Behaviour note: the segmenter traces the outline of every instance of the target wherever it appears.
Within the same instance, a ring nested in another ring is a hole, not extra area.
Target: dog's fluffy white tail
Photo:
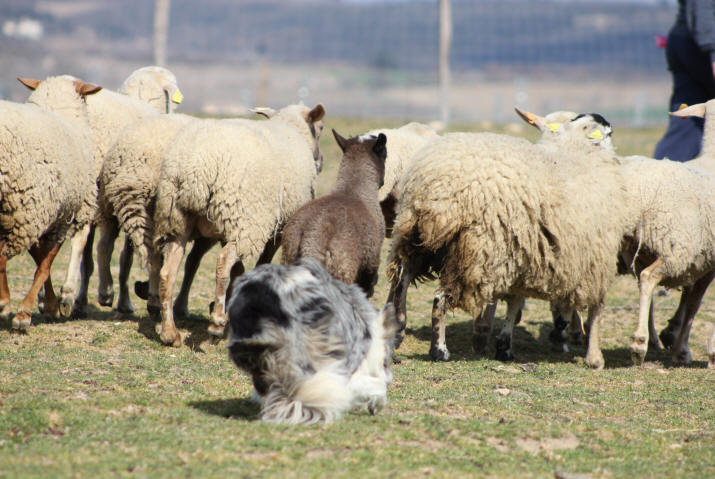
[[[272,388],[264,398],[262,409],[262,418],[267,421],[279,423],[308,425],[322,421],[331,422],[339,418],[344,410],[350,407],[352,398],[346,385],[347,379],[345,374],[327,369],[316,372],[299,385],[291,394],[279,388]]]

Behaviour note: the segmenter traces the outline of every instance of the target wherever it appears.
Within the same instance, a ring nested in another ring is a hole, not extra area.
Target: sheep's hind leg
[[[445,361],[449,360],[450,355],[447,347],[445,334],[446,324],[445,318],[448,299],[444,291],[438,290],[435,294],[433,302],[432,317],[432,336],[431,345],[429,353],[431,358],[436,361]]]
[[[209,250],[216,244],[216,240],[208,238],[197,238],[193,243],[191,250],[185,261],[184,274],[180,290],[173,306],[175,316],[184,318],[189,317],[188,300],[191,287],[202,259]]]
[[[600,347],[600,333],[601,313],[604,303],[602,299],[598,304],[590,306],[588,311],[589,337],[587,353],[585,360],[585,363],[588,367],[599,370],[603,369],[605,362]]]
[[[66,275],[65,282],[61,288],[60,312],[63,317],[82,318],[87,316],[87,289],[90,275],[93,269],[93,264],[91,256],[91,247],[93,239],[94,229],[91,225],[86,225],[74,235],[71,241],[71,249],[70,258]],[[81,281],[80,290],[75,298],[75,290],[79,278]],[[90,249],[87,255],[87,249]]]
[[[496,309],[496,302],[488,304],[487,308],[483,308],[482,302],[477,304],[473,312],[473,329],[472,346],[475,353],[480,355],[485,353],[492,332],[495,310],[489,310],[492,306]]]
[[[685,316],[685,319],[677,339],[673,347],[673,360],[678,363],[687,364],[692,361],[692,356],[688,347],[689,335],[694,318],[700,306],[702,299],[710,284],[715,276],[715,272],[712,272],[696,281],[689,291]]]
[[[119,232],[117,220],[113,218],[98,225],[99,233],[99,237],[97,247],[97,261],[99,285],[98,286],[98,301],[100,305],[110,307],[112,306],[114,297],[113,280],[110,268],[111,257],[114,249],[114,244]]]
[[[633,341],[630,347],[632,359],[635,365],[642,365],[646,356],[648,345],[648,324],[653,291],[663,277],[662,268],[662,260],[659,258],[640,273],[640,297],[638,326],[632,337]]]
[[[662,350],[655,324],[654,302],[651,301],[649,312],[649,320],[648,324],[649,334],[649,348],[656,350]]]
[[[160,272],[162,265],[162,261],[161,254],[152,248],[149,252],[148,267],[149,265],[149,279],[147,283],[146,293],[147,309],[150,318],[155,321],[161,321],[160,284]],[[144,284],[137,282],[135,285],[135,293],[137,288],[137,283]],[[137,295],[141,297],[138,293]]]
[[[2,255],[0,258],[0,319],[6,320],[9,318],[10,310],[10,292],[7,279],[7,266],[8,256]],[[2,250],[4,243],[0,241],[0,250]]]
[[[161,322],[157,327],[157,332],[160,338],[163,343],[177,347],[181,346],[182,342],[181,336],[176,327],[173,316],[172,300],[173,298],[173,288],[181,261],[185,250],[186,238],[180,238],[167,243],[164,250],[164,262],[160,271],[160,286]]]
[[[395,338],[395,350],[399,347],[404,338],[404,332],[406,328],[407,321],[406,314],[406,304],[407,290],[415,275],[415,265],[409,260],[406,264],[400,264],[397,269],[393,278],[387,301],[392,303],[394,307],[397,320],[400,325],[400,328]]]
[[[554,328],[549,335],[549,339],[552,345],[552,350],[558,352],[568,352],[567,339],[571,331],[567,332],[567,328],[571,328],[574,321],[575,310],[571,308],[566,308],[553,302],[551,306],[552,313],[552,317]]]
[[[691,285],[683,288],[677,310],[668,322],[667,326],[660,332],[659,337],[664,347],[671,350],[678,336],[683,324],[686,312],[688,299],[689,293],[690,295]]]
[[[12,318],[12,329],[27,331],[31,323],[31,314],[38,294],[41,287],[45,282],[49,276],[52,263],[60,248],[61,244],[54,243],[49,243],[45,240],[41,240],[38,244],[30,248],[30,253],[37,266],[32,284],[30,290],[21,303],[18,313]]]
[[[232,241],[226,244],[221,250],[218,256],[216,268],[216,285],[214,305],[210,315],[210,323],[208,329],[209,334],[218,337],[223,337],[226,323],[226,294],[230,277],[230,272],[236,260],[236,243]]]
[[[507,316],[501,331],[496,342],[496,350],[495,359],[502,361],[508,361],[514,359],[512,344],[513,342],[513,330],[515,326],[517,316],[524,303],[523,297],[517,296],[511,296],[507,298]]]
[[[128,284],[129,274],[133,263],[134,247],[131,241],[128,237],[125,237],[123,250],[120,255],[119,268],[119,275],[118,279],[119,285],[119,294],[117,302],[117,311],[123,314],[134,314],[134,308],[131,302]]]

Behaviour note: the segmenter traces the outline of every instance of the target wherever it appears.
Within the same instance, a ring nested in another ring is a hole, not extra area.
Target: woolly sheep
[[[322,159],[318,142],[323,126],[324,107],[320,104],[311,109],[303,105],[291,105],[277,112],[265,111],[268,121],[242,120],[205,120],[190,123],[178,133],[167,152],[161,168],[154,219],[155,244],[162,249],[164,260],[160,273],[161,323],[157,329],[163,343],[179,346],[182,340],[175,326],[170,305],[173,298],[173,285],[186,242],[193,237],[206,237],[225,242],[217,260],[216,275],[216,294],[208,332],[218,336],[222,335],[226,321],[224,309],[229,270],[231,278],[243,272],[243,262],[253,262],[271,238],[277,239],[284,223],[303,204],[312,199],[315,181]]]
[[[507,318],[497,343],[496,358],[502,360],[512,359],[513,355],[510,347],[513,328],[519,321],[524,301],[523,296],[506,297],[508,305]],[[610,149],[610,126],[602,125],[596,122],[592,122],[588,131],[577,130],[569,131],[568,135],[573,136],[574,145],[580,149],[585,148],[589,152],[591,143],[595,144],[606,150]],[[572,112],[554,112],[543,118],[517,109],[518,113],[527,121],[541,130],[544,137],[556,135],[562,123],[569,121],[579,115]],[[445,339],[445,323],[442,315],[433,315],[433,324],[432,343],[430,349],[430,356],[436,360],[449,360],[449,354]],[[567,323],[562,316],[569,316],[568,312],[560,315],[556,304],[552,302],[552,312],[555,327],[550,336],[555,349],[562,351],[567,350],[564,333]],[[489,324],[490,331],[493,324],[496,308],[496,302],[490,302],[482,313],[475,311],[475,316],[480,324]],[[400,297],[394,298],[391,291],[390,300],[395,301],[399,313],[403,310],[398,306],[404,304],[406,290],[398,283],[397,288],[400,292]],[[433,304],[436,312],[443,309],[446,297],[440,290],[435,296]],[[576,328],[581,332],[581,323],[576,312],[571,315],[571,327],[573,332]],[[557,158],[558,150],[547,148],[553,154],[548,157],[548,164],[554,164]],[[600,141],[593,140],[596,136],[595,131],[600,133]],[[439,271],[442,265],[433,265],[434,271]]]
[[[159,113],[167,114],[174,112],[176,108],[183,100],[183,96],[180,91],[178,85],[175,75],[168,69],[158,66],[147,66],[135,70],[123,83],[119,89],[120,93],[147,103],[151,106]]]
[[[400,198],[400,194],[397,188],[398,182],[414,154],[429,141],[438,137],[437,133],[430,126],[416,122],[412,122],[398,128],[392,129],[376,129],[368,132],[363,136],[376,136],[381,133],[387,136],[387,158],[385,162],[385,177],[383,185],[380,187],[378,196],[385,221],[385,236],[390,238],[395,216],[396,205]]]
[[[100,215],[98,221],[100,236],[98,247],[98,263],[101,283],[111,285],[112,280],[109,271],[109,263],[114,242],[120,229],[124,232],[143,264],[153,265],[154,271],[153,285],[158,287],[158,269],[161,258],[154,258],[152,217],[162,158],[176,133],[185,125],[197,119],[186,115],[172,114],[147,118],[135,122],[124,128],[105,158],[99,180],[99,197]],[[131,258],[121,258],[120,265],[118,311],[129,314],[132,310],[127,282]],[[156,292],[149,307],[150,312],[158,313],[158,290],[153,288]],[[183,306],[177,305],[181,315],[186,315],[188,298],[184,297]],[[192,279],[192,274],[184,275],[184,285]],[[122,256],[133,250],[125,247]]]
[[[462,133],[448,135],[432,142],[419,152],[401,180],[402,200],[398,209],[389,267],[392,277],[392,292],[399,320],[404,319],[404,302],[397,299],[412,279],[432,273],[439,273],[444,299],[433,306],[433,326],[440,322],[448,305],[474,311],[476,318],[483,305],[493,299],[508,298],[508,316],[513,317],[520,303],[515,297],[526,296],[553,300],[576,309],[588,307],[592,326],[586,365],[598,368],[603,367],[603,357],[598,346],[599,317],[607,289],[616,272],[616,258],[622,236],[632,228],[622,179],[611,153],[597,147],[588,152],[599,165],[555,165],[553,154],[524,140],[503,135]],[[475,321],[474,349],[481,351],[486,345],[491,325]]]
[[[105,90],[88,101],[87,108],[94,141],[95,163],[95,177],[98,182],[105,157],[124,127],[138,120],[159,115],[156,110],[143,101],[118,93]],[[89,279],[93,271],[92,246],[94,235],[94,225],[86,227],[72,238],[72,248],[65,283],[62,288],[61,307],[62,314],[74,317],[86,317],[87,294]],[[100,279],[98,291],[98,300],[101,305],[112,306],[114,295],[108,263],[100,264]],[[124,250],[120,259],[122,272],[128,274],[129,266],[125,263],[131,260],[131,243],[126,240]],[[113,249],[113,243],[104,242],[100,247]],[[80,288],[75,298],[76,284],[81,275]],[[105,251],[104,258],[111,256],[111,249],[108,255]],[[119,304],[125,304],[128,300],[121,300]]]
[[[96,205],[96,189],[92,151],[85,100],[88,95],[96,94],[101,88],[65,75],[44,80],[18,79],[33,91],[25,105],[0,101],[0,236],[0,313],[6,318],[8,314],[10,294],[7,283],[6,260],[27,249],[38,265],[31,288],[12,321],[13,329],[28,329],[35,299],[45,282],[45,313],[56,316],[59,306],[50,281],[50,267],[65,238],[91,221]]]
[[[343,153],[336,182],[329,193],[304,205],[288,220],[282,235],[282,264],[290,264],[301,258],[312,258],[321,263],[333,277],[348,284],[358,284],[368,297],[372,296],[378,277],[381,245],[385,234],[385,224],[378,200],[378,191],[384,180],[387,137],[383,133],[346,139],[333,130],[334,136]]]
[[[674,360],[690,362],[690,353],[686,345],[691,323],[706,289],[715,273],[715,240],[712,226],[715,221],[714,185],[711,177],[700,174],[681,163],[638,157],[627,157],[623,162],[622,172],[630,197],[630,204],[636,206],[636,229],[625,236],[620,253],[625,263],[633,266],[640,277],[641,296],[638,328],[631,349],[635,364],[642,364],[647,348],[647,342],[654,331],[651,297],[653,288],[661,281],[668,286],[685,286],[682,300],[685,319],[674,348]],[[594,113],[584,117],[580,116],[563,126],[576,130],[589,125],[589,116],[597,119],[600,124],[606,121]],[[646,332],[646,321],[651,332]]]
[[[386,403],[386,388],[393,378],[389,368],[393,339],[399,326],[389,304],[378,314],[359,288],[334,279],[321,265],[311,259],[302,259],[295,265],[261,265],[236,280],[228,307],[230,322],[229,356],[237,366],[250,374],[254,385],[254,398],[260,403],[262,420],[291,424],[307,424],[337,420],[345,410],[353,406],[366,406],[371,415],[377,413]]]

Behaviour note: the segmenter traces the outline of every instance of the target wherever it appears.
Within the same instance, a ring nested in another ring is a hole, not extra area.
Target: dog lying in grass
[[[252,375],[255,396],[260,403],[262,420],[290,424],[310,424],[322,421],[329,422],[339,418],[346,409],[355,406],[366,406],[371,414],[377,413],[386,403],[386,388],[393,378],[389,366],[395,336],[399,328],[392,305],[388,304],[378,314],[369,302],[361,289],[334,279],[317,261],[303,258],[294,265],[262,265],[236,279],[233,286],[228,308],[231,329],[228,346],[230,357],[238,367]]]

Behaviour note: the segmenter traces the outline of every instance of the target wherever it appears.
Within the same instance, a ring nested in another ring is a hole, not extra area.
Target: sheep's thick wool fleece
[[[138,255],[145,261],[147,257],[147,248],[151,248],[153,239],[153,223],[154,203],[163,155],[180,129],[196,118],[180,114],[172,114],[147,118],[133,123],[125,128],[107,154],[99,180],[99,195],[102,217],[106,219],[116,215],[122,230],[127,234],[137,250]]]
[[[435,131],[427,125],[413,122],[399,128],[393,129],[378,129],[370,131],[366,135],[377,135],[383,132],[387,138],[387,157],[385,163],[385,172],[383,185],[378,191],[378,200],[383,202],[392,192],[399,199],[399,192],[395,190],[399,180],[415,153],[431,140],[439,137]]]
[[[579,309],[602,300],[617,270],[616,260],[622,238],[633,215],[628,213],[624,183],[617,164],[610,159],[593,164],[557,166],[550,153],[525,140],[504,135],[455,133],[447,135],[430,143],[417,154],[401,179],[399,187],[403,195],[399,204],[390,261],[405,263],[410,257],[444,251],[445,262],[440,273],[440,282],[454,305],[470,311],[477,305],[508,293],[560,301]]]
[[[662,259],[665,277],[679,285],[693,283],[703,271],[715,268],[715,180],[710,176],[679,162],[631,157],[623,167],[634,202],[639,205],[641,214],[633,236],[643,249],[652,252]]]
[[[310,110],[302,104],[284,108],[270,120],[203,120],[191,123],[179,132],[167,151],[162,165],[157,194],[155,217],[155,241],[161,242],[169,238],[182,236],[193,227],[197,218],[207,219],[215,230],[215,237],[236,242],[238,259],[249,260],[255,259],[269,239],[299,207],[312,199],[313,185],[317,174],[311,147],[313,140],[305,116]]]
[[[94,144],[95,164],[95,178],[99,178],[102,165],[108,151],[115,142],[124,127],[140,119],[159,115],[156,111],[145,102],[114,92],[103,89],[96,94],[87,97],[87,110]]]
[[[52,241],[60,242],[90,221],[96,206],[96,187],[91,141],[84,102],[75,91],[72,79],[56,77],[43,81],[31,95],[27,105],[0,101],[0,237],[5,243],[0,254],[10,256],[26,251],[44,235],[48,235]],[[62,117],[47,111],[59,112]]]

